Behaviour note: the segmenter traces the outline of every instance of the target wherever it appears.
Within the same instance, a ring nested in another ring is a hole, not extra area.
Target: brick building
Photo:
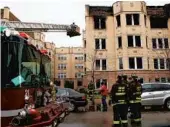
[[[109,87],[113,84],[116,80],[117,75],[121,74],[125,74],[129,75],[134,74],[143,79],[144,82],[159,81],[166,82],[170,82],[170,17],[170,3],[163,6],[147,6],[145,2],[141,1],[119,1],[110,6],[93,6],[85,5],[85,30],[83,34],[83,38],[84,44],[86,61],[85,64],[86,69],[86,74],[84,78],[84,83],[87,84],[92,78],[92,73],[94,69],[94,75],[95,83],[96,88],[100,87],[100,82],[105,81]],[[94,62],[94,68],[93,67],[93,60]]]

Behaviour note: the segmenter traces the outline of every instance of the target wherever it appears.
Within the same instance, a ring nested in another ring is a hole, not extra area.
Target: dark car
[[[87,105],[88,103],[87,99],[86,98],[85,94],[81,93],[78,92],[72,89],[68,88],[58,88],[57,95],[57,97],[64,97],[69,98],[69,102],[70,102],[69,106],[69,110],[72,111],[78,110],[76,109],[79,107],[83,107]]]

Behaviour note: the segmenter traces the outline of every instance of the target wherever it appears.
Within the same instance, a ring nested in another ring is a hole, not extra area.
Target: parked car
[[[170,83],[146,83],[142,84],[142,97],[141,95],[142,101],[142,106],[163,106],[167,109],[170,110]]]
[[[57,97],[64,97],[69,98],[69,103],[70,101],[69,107],[69,111],[73,111],[77,110],[78,107],[85,107],[88,103],[88,102],[84,93],[80,93],[72,89],[68,88],[58,88],[57,95]]]

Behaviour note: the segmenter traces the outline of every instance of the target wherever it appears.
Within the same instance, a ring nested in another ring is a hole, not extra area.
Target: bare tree
[[[94,85],[95,83],[95,72],[96,66],[95,65],[97,57],[96,54],[97,56],[97,50],[94,49],[92,54],[87,54],[87,61],[91,63],[91,68],[89,69],[90,68],[85,68],[88,69],[90,71],[91,75],[91,80]]]

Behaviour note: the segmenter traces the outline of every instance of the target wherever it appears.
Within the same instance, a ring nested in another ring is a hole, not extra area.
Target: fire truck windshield
[[[42,55],[34,46],[28,45],[26,40],[18,36],[15,36],[13,35],[8,38],[2,38],[2,51],[1,49],[2,57],[2,67],[1,71],[2,79],[2,83],[1,87],[3,88],[20,87],[37,87],[41,85],[39,84],[44,85],[49,84],[50,74],[50,65],[49,67],[50,62],[47,57],[47,56]]]

